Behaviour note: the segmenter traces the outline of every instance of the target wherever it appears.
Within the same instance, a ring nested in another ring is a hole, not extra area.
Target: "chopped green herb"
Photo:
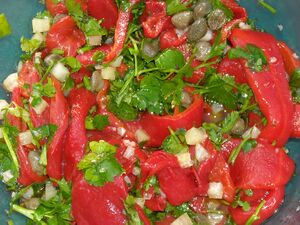
[[[260,218],[259,215],[260,212],[264,205],[265,205],[266,201],[264,200],[263,199],[257,208],[254,214],[249,218],[245,224],[246,225],[251,225],[257,220]]]
[[[192,3],[192,0],[188,1],[187,1],[183,3],[179,0],[166,0],[167,6],[167,13],[168,15],[172,15],[180,12],[188,10],[188,5]]]
[[[138,214],[138,213],[135,208],[135,198],[133,196],[129,195],[128,195],[124,203],[125,203],[124,205],[125,207],[127,219],[127,223],[131,225],[142,225],[144,224],[141,220]]]
[[[163,52],[156,58],[155,63],[158,68],[162,70],[174,70],[182,68],[185,64],[185,60],[183,54],[178,50],[172,49],[168,49]]]
[[[32,88],[31,98],[31,104],[34,108],[42,102],[42,98],[43,96],[50,97],[50,98],[55,96],[56,90],[51,79],[49,78],[48,77],[48,82],[45,84],[44,85],[40,83],[35,83]]]
[[[294,100],[298,103],[300,103],[300,68],[298,68],[292,73],[291,78],[289,82],[290,89],[291,89]]]
[[[263,7],[272,13],[275,14],[277,11],[275,8],[268,3],[263,0],[258,0],[258,3]]]
[[[92,87],[91,86],[91,81],[89,77],[85,76],[83,78],[83,84],[86,89],[91,91]]]
[[[189,148],[188,147],[185,140],[185,131],[183,130],[177,130],[175,133],[170,127],[169,130],[171,134],[167,137],[165,139],[162,144],[161,148],[165,151],[173,154],[177,154],[183,152],[187,152]]]
[[[64,63],[69,66],[72,70],[71,73],[78,72],[76,71],[80,70],[81,67],[81,63],[74,57],[65,57],[67,58],[63,58],[62,61]]]
[[[11,28],[9,24],[7,19],[4,14],[0,14],[0,38],[4,37],[11,34]]]
[[[228,56],[230,59],[243,58],[247,60],[247,66],[253,70],[257,72],[262,71],[267,64],[268,66],[268,62],[266,57],[264,53],[261,49],[256,46],[251,44],[247,44],[246,48],[236,47],[238,48],[232,49],[228,52]]]
[[[22,51],[26,52],[26,53],[31,55],[32,54],[38,49],[39,49],[42,43],[40,40],[34,39],[28,39],[24,37],[21,37],[20,43],[21,41],[21,47]]]
[[[109,121],[108,116],[106,115],[97,115],[93,117],[91,116],[87,116],[85,120],[85,125],[86,129],[91,130],[97,129],[98,130],[102,130],[107,126],[110,124]]]
[[[115,156],[116,152],[116,147],[102,140],[98,142],[90,142],[89,145],[91,152],[85,155],[83,159],[78,163],[78,169],[83,171],[85,180],[92,185],[99,186],[103,186],[105,183],[113,181],[115,176],[122,174],[124,170],[117,160]]]

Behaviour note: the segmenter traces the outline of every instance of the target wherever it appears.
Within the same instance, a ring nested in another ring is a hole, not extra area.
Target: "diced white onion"
[[[185,135],[185,138],[188,145],[195,145],[201,143],[202,143],[206,140],[207,136],[206,131],[202,128],[197,128],[193,127],[187,131]]]
[[[110,67],[111,66],[116,68],[121,66],[123,58],[123,56],[118,56],[120,57],[117,57],[114,61],[110,63]]]
[[[39,115],[43,113],[46,108],[48,107],[48,103],[44,100],[42,99],[40,103],[37,105],[33,107],[34,111]]]
[[[34,55],[34,63],[36,64],[40,64],[41,62],[42,53],[40,52],[36,52]]]
[[[247,30],[251,29],[251,26],[250,25],[243,22],[240,22],[239,24],[239,28],[244,29],[242,30]]]
[[[45,40],[45,36],[41,33],[35,33],[32,37],[31,39],[37,40],[41,42],[44,42]]]
[[[145,200],[144,198],[136,198],[135,201],[136,205],[137,204],[142,208],[144,208]]]
[[[212,225],[216,225],[220,224],[223,220],[224,219],[224,215],[223,214],[213,213],[208,213],[207,217],[209,221],[209,224]]]
[[[50,19],[48,18],[42,18],[44,19],[37,18],[33,18],[32,23],[33,34],[34,33],[38,33],[45,32],[49,31],[50,27]]]
[[[122,127],[118,127],[117,129],[117,133],[121,136],[123,137],[126,133],[126,129]]]
[[[200,144],[196,144],[195,149],[195,159],[196,157],[197,161],[202,162],[209,158],[210,156],[210,155],[204,147]]]
[[[140,175],[141,171],[142,170],[138,167],[134,167],[132,171],[132,174],[136,176]]]
[[[1,129],[0,127],[0,137],[2,140],[3,136],[2,127]]]
[[[125,146],[130,147],[128,146],[135,147],[136,145],[137,144],[133,141],[127,140],[129,139],[124,139],[123,142]]]
[[[3,118],[5,111],[4,113],[4,109],[8,108],[9,105],[7,101],[2,99],[0,101],[0,119],[4,119]]]
[[[260,135],[261,131],[255,126],[254,126],[250,128],[242,135],[243,139],[247,139],[250,138],[255,139]]]
[[[116,70],[116,68],[112,67],[108,66],[110,67],[106,67],[102,68],[101,73],[102,78],[106,80],[115,80],[116,74],[115,76]]]
[[[52,69],[51,72],[55,78],[59,80],[61,82],[65,82],[65,81],[69,75],[70,73],[68,69],[63,63],[59,62],[57,62]]]
[[[134,156],[135,150],[135,148],[131,146],[128,146],[123,154],[123,156],[124,158],[129,159]]]
[[[183,91],[182,95],[181,102],[184,107],[187,107],[192,103],[192,99],[190,95],[185,91]]]
[[[25,199],[29,199],[33,197],[34,193],[33,188],[31,187],[23,194],[22,198]]]
[[[55,195],[56,197],[57,192],[56,188],[51,184],[53,183],[46,183],[44,197],[43,195],[43,199],[47,201],[54,197]]]
[[[150,138],[148,134],[142,129],[138,129],[137,131],[136,129],[135,136],[135,137],[138,143],[143,143],[149,141]]]
[[[170,224],[173,225],[193,225],[193,223],[191,219],[190,218],[187,213],[185,213],[183,214]]]
[[[182,168],[187,168],[193,166],[193,162],[191,158],[191,156],[189,152],[183,152],[185,153],[180,153],[176,155],[177,158],[179,163]]]
[[[124,176],[124,181],[129,185],[131,185],[131,181],[129,177],[128,176]]]
[[[30,163],[32,170],[39,175],[43,175],[44,173],[44,169],[42,165],[40,163],[40,154],[36,151],[30,151],[28,155],[28,159]]]
[[[213,39],[213,32],[209,29],[206,33],[200,40],[201,41],[209,42],[210,41]]]
[[[98,35],[100,36],[88,36],[87,41],[90,46],[97,46],[101,45],[102,37],[103,36]]]
[[[40,199],[38,198],[32,198],[24,202],[24,204],[27,209],[36,210],[40,204]]]
[[[19,137],[20,144],[23,145],[27,145],[32,143],[33,138],[32,134],[30,130],[29,130],[19,133],[18,137]]]
[[[17,65],[17,74],[20,72],[23,66],[23,62],[21,61],[19,61]]]
[[[94,71],[91,77],[91,87],[93,91],[97,92],[101,90],[103,88],[104,84],[101,74],[101,72],[96,70],[97,71]]]
[[[18,87],[18,75],[17,73],[13,73],[8,76],[6,78],[3,82],[3,85],[6,90],[10,92],[12,92],[14,88]]]
[[[222,199],[223,197],[223,184],[220,182],[211,182],[209,183],[208,194],[209,198],[218,199]]]
[[[7,183],[7,182],[13,178],[13,175],[11,170],[8,170],[6,171],[1,174],[3,178],[3,182]]]
[[[152,194],[148,192],[145,192],[143,196],[144,199],[146,200],[150,200],[152,198]]]

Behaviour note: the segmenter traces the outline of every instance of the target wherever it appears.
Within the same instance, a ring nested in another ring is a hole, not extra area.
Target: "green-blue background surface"
[[[20,36],[31,37],[31,18],[39,11],[43,10],[43,5],[39,3],[39,0],[0,0],[0,13],[5,13],[12,27],[12,35],[0,40],[0,78],[1,82],[9,73],[15,72],[17,63],[21,52],[19,46]],[[248,10],[251,19],[256,19],[258,26],[275,35],[277,38],[286,41],[300,56],[300,0],[265,0],[274,6],[278,11],[275,15],[262,8],[257,5],[257,1],[253,0],[240,0],[241,4],[245,6]],[[300,224],[300,179],[299,175],[300,169],[300,141],[291,139],[287,146],[291,155],[299,166],[293,179],[287,187],[286,198],[278,213],[265,223],[271,225],[293,225]],[[5,211],[8,207],[10,193],[6,193],[4,185],[0,184],[0,225],[5,225],[8,218]],[[16,225],[21,225],[25,224],[25,219],[18,215],[12,215]],[[0,94],[1,98],[7,98],[7,94],[0,87]],[[283,25],[283,32],[278,29],[278,24]],[[299,205],[299,211],[296,210]]]

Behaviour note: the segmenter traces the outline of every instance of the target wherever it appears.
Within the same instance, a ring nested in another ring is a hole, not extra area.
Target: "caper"
[[[241,117],[235,124],[231,130],[231,133],[237,135],[242,135],[244,133],[245,129],[245,122]]]
[[[196,53],[195,55],[197,59],[201,61],[205,61],[208,57],[211,51],[211,44],[208,42],[201,41],[197,43],[195,47],[196,47]]]
[[[206,33],[208,29],[206,21],[204,18],[199,18],[201,19],[196,20],[190,27],[187,34],[188,36],[189,41],[194,42],[200,40]]]
[[[173,25],[177,28],[180,29],[184,29],[186,28],[192,23],[193,19],[193,13],[190,11],[183,11],[185,12],[181,12],[174,15],[171,20]]]
[[[142,44],[142,55],[147,58],[152,58],[156,56],[160,50],[159,41],[157,40],[144,39],[143,43]]]
[[[213,30],[217,30],[221,28],[226,22],[227,18],[223,10],[219,9],[216,9],[209,14],[208,19],[208,24],[209,28]]]
[[[195,20],[203,17],[209,13],[212,9],[212,6],[210,2],[206,0],[201,0],[203,1],[198,2],[194,8],[194,18]]]

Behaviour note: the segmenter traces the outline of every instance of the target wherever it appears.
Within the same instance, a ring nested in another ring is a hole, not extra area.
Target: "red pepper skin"
[[[237,188],[248,189],[270,189],[286,185],[292,176],[295,169],[295,164],[293,160],[286,154],[284,150],[280,148],[276,148],[270,144],[263,140],[258,140],[257,146],[245,154],[242,150],[239,154],[234,164],[230,166],[231,176]]]
[[[115,27],[118,17],[118,10],[117,6],[113,0],[88,0],[88,14],[92,16],[99,20],[100,19],[104,19],[104,20],[101,24],[102,27],[109,29]]]
[[[164,32],[160,37],[160,47],[162,50],[165,49],[175,47],[177,47],[185,43],[187,39],[187,36],[185,35],[180,36],[182,37],[178,37],[178,35],[176,33],[174,28],[173,28]]]
[[[58,14],[68,14],[68,11],[65,5],[65,3],[61,2],[55,3],[54,0],[46,0],[46,7],[47,9],[53,17]],[[87,11],[87,5],[86,0],[76,0],[77,3],[80,4],[83,10],[83,11]]]
[[[221,153],[217,155],[215,163],[213,168],[210,173],[209,178],[210,182],[221,182],[223,185],[223,197],[226,201],[231,202],[233,202],[235,195],[235,187],[232,179],[230,174],[230,170],[228,165],[225,161]]]
[[[56,132],[51,142],[48,147],[47,154],[47,175],[59,181],[63,176],[62,160],[63,156],[63,144],[65,133],[68,127],[69,115],[69,108],[68,103],[64,96],[63,92],[62,92],[60,83],[56,79],[52,77],[52,81],[56,90],[55,97],[51,98],[50,105],[50,124],[53,124],[57,126]]]
[[[282,55],[285,67],[286,70],[289,75],[293,75],[291,74],[298,68],[300,68],[300,60],[294,57],[294,51],[287,46],[284,42],[278,42],[278,46],[280,50],[281,54]]]
[[[135,209],[137,212],[140,219],[143,223],[145,225],[150,225],[152,224],[150,220],[149,220],[145,214],[143,209],[137,204],[135,204]]]
[[[76,57],[76,58],[82,65],[86,66],[95,65],[96,63],[93,59],[94,54],[99,51],[102,52],[106,55],[107,54],[111,51],[112,45],[103,45],[101,46],[81,54],[78,54]]]
[[[30,163],[28,157],[30,150],[24,146],[23,146],[18,143],[18,147],[17,154],[20,165],[20,169],[19,167],[20,174],[18,180],[19,183],[25,186],[29,185],[33,183],[40,183],[47,179],[46,178],[45,176],[40,176],[33,171]]]
[[[167,199],[169,203],[175,206],[181,205],[185,202],[189,201],[198,194],[198,187],[197,180],[193,171],[191,168],[184,169],[180,167],[167,167],[157,173],[157,177],[159,182],[160,187],[165,194]]]
[[[65,57],[66,56],[73,56],[77,55],[77,50],[86,43],[85,36],[83,32],[78,28],[77,28],[76,24],[73,19],[69,16],[67,16],[54,23],[48,32],[46,38],[46,47],[49,52],[53,49],[56,48],[64,50]]]
[[[96,104],[96,99],[93,93],[83,88],[74,88],[70,93],[68,98],[70,107],[71,119],[68,130],[67,129],[64,151],[65,166],[64,168],[65,176],[67,180],[71,180],[73,175],[76,170],[76,165],[82,158],[84,154],[87,141],[85,125],[85,119],[87,115],[90,108]]]
[[[285,70],[283,60],[279,49],[277,45],[277,40],[271,35],[266,33],[250,30],[246,30],[234,29],[230,38],[230,39],[234,47],[240,46],[245,47],[247,43],[255,45],[263,50],[269,63],[268,64],[268,70],[260,72],[254,72],[246,67],[246,62],[242,61],[245,68],[246,76],[249,85],[253,91],[262,112],[266,116],[268,123],[261,131],[260,137],[266,139],[271,143],[276,142],[276,146],[281,147],[286,143],[290,135],[292,128],[293,106],[292,99],[287,78],[287,74]],[[271,57],[275,57],[277,61],[272,63]]]
[[[300,104],[295,104],[294,109],[295,109],[292,123],[293,128],[292,131],[291,137],[298,138],[300,137]]]
[[[40,114],[38,114],[36,113],[30,103],[29,105],[29,111],[31,120],[34,127],[38,127],[49,124],[49,119],[50,115],[49,106],[47,106],[45,110]],[[47,100],[46,102],[48,102]]]
[[[154,39],[155,38],[156,38],[161,34],[164,29],[165,28],[170,26],[170,17],[166,16],[156,16],[154,17],[148,17],[146,21],[142,23],[142,25],[145,37]]]
[[[284,187],[277,187],[277,188],[270,190],[253,190],[254,194],[250,197],[246,196],[242,196],[242,201],[247,201],[250,205],[251,206],[249,211],[244,211],[241,207],[235,208],[229,207],[229,211],[230,213],[237,225],[244,225],[247,221],[254,213],[261,202],[263,198],[266,202],[260,211],[258,215],[259,219],[254,222],[253,225],[257,225],[261,224],[267,219],[273,215],[283,201],[284,197],[285,190]]]
[[[121,177],[116,177],[114,182],[110,182],[101,187],[98,187],[90,185],[84,179],[82,174],[79,174],[74,180],[72,191],[72,213],[77,224],[80,225],[122,225],[126,223],[126,217],[123,211],[125,210],[123,202],[126,199],[127,193],[126,185]]]
[[[21,131],[25,131],[27,129],[27,125],[23,122],[21,118],[16,117],[8,113],[7,118],[8,116],[9,123],[13,126],[18,128],[20,132]],[[13,90],[11,99],[16,105],[21,106],[22,106],[21,90],[19,87],[17,87]]]
[[[27,60],[22,67],[22,68],[19,74],[18,81],[22,96],[28,98],[29,98],[32,89],[32,85],[40,81],[40,77],[37,71],[34,66],[33,62],[29,60]],[[27,85],[29,85],[29,88],[27,89],[24,88],[25,83]]]
[[[74,80],[75,84],[79,84],[83,82],[83,78],[86,76],[87,77],[91,77],[92,75],[92,71],[90,70],[86,67],[82,66],[79,71],[75,72],[76,73],[71,74],[72,79]]]
[[[154,196],[150,199],[145,201],[145,206],[149,209],[153,211],[162,211],[160,212],[164,211],[167,205],[167,202],[165,198],[164,198],[160,195],[158,195],[158,196],[154,194]]]
[[[226,57],[220,63],[217,70],[218,70],[218,74],[219,73],[226,75],[234,76],[237,83],[247,83],[247,80],[245,74],[244,68],[240,60],[236,59],[230,59]]]
[[[175,130],[181,128],[189,129],[194,126],[198,127],[202,124],[203,103],[203,99],[198,97],[197,97],[191,105],[183,112],[173,115],[160,116],[147,113],[142,114],[140,118],[137,122],[137,127],[141,127],[149,135],[150,139],[146,144],[146,146],[151,147],[160,147],[163,141],[169,134],[169,127]]]
[[[105,59],[106,62],[110,62],[114,60],[119,54],[122,50],[124,45],[127,33],[129,21],[130,19],[130,10],[124,11],[121,10],[119,13],[115,31],[114,40],[114,44],[111,50],[108,54]]]

